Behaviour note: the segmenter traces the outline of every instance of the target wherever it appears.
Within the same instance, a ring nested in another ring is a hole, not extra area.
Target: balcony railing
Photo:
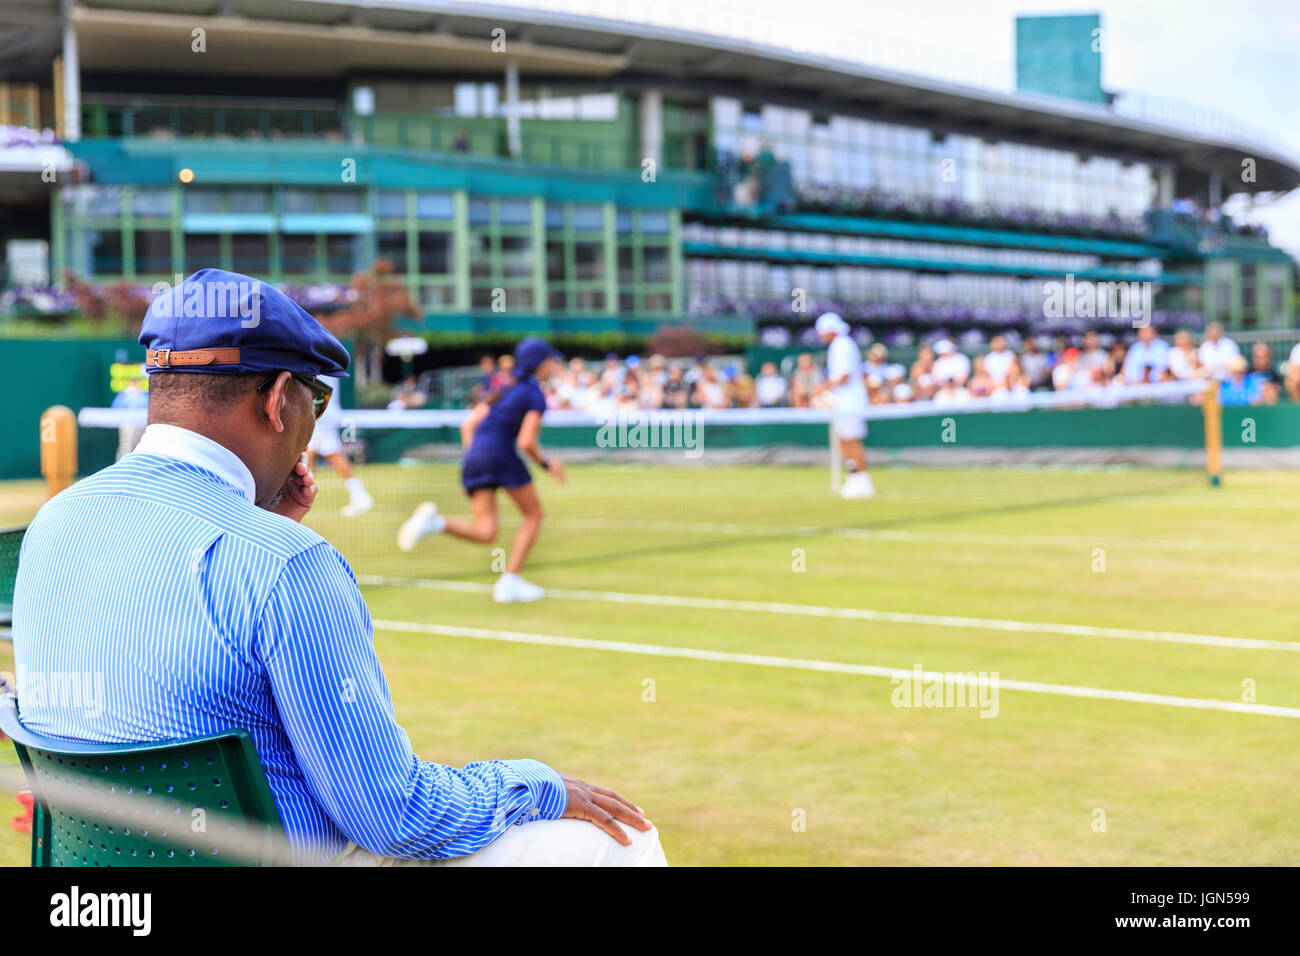
[[[338,106],[212,105],[153,103],[147,105],[93,101],[83,103],[83,136],[90,138],[123,138],[257,140],[309,139],[343,141],[374,146],[511,159],[506,120],[396,113],[350,116]],[[591,135],[574,134],[575,123],[569,121],[523,120],[518,158],[529,163],[578,168],[611,170],[641,168],[644,156],[638,139],[625,137],[623,127],[603,121],[591,121]],[[667,137],[662,145],[661,166],[670,169],[702,169],[707,159],[704,149],[693,150],[685,136]]]
[[[92,138],[126,138],[139,137],[165,139],[190,138],[208,139],[269,140],[300,138],[344,140],[345,126],[342,110],[332,106],[285,106],[156,104],[142,105],[90,101],[83,103],[82,114],[83,137]]]

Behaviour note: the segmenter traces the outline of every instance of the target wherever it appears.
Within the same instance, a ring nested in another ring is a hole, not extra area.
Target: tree
[[[364,384],[371,360],[377,352],[381,354],[385,342],[394,334],[396,321],[400,318],[421,319],[421,314],[415,304],[403,279],[396,275],[394,265],[388,259],[378,258],[367,271],[355,273],[348,287],[354,292],[350,304],[341,309],[314,316],[338,338],[353,337],[355,342],[354,366],[358,372],[359,384]]]

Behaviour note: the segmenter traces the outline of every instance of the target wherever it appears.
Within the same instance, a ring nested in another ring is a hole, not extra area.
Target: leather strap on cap
[[[236,347],[229,348],[209,348],[189,350],[146,350],[146,366],[163,369],[188,366],[225,365],[237,365],[240,360],[240,349]]]

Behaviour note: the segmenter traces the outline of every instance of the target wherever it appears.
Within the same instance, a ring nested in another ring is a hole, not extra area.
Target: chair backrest
[[[0,625],[8,625],[12,616],[12,605],[14,594],[19,555],[25,527],[0,529]]]
[[[28,730],[19,722],[17,701],[13,694],[0,695],[0,729],[12,739],[35,797],[32,833],[32,866],[224,866],[285,864],[283,827],[250,735],[242,728],[190,739],[130,745],[78,743],[44,737]],[[231,856],[231,840],[239,840],[239,856]]]

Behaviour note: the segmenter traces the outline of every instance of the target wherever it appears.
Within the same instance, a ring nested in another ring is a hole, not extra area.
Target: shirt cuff
[[[538,820],[553,820],[561,818],[567,808],[567,792],[564,782],[557,771],[545,764],[532,759],[503,760],[520,777],[531,797],[530,805],[514,823],[521,824]]]

